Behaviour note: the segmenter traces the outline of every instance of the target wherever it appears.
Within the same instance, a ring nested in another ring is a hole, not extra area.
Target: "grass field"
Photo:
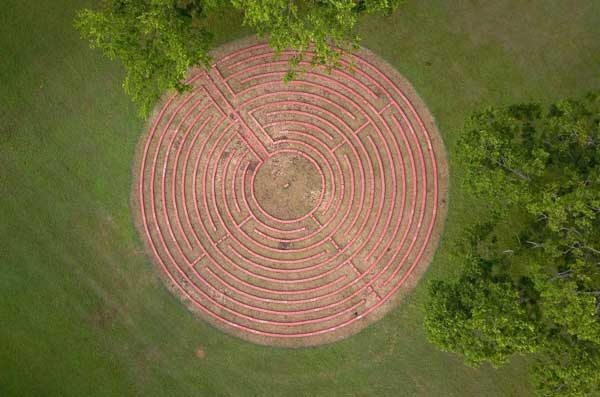
[[[145,124],[121,89],[122,69],[88,48],[71,26],[75,10],[91,3],[65,0],[35,2],[5,0],[0,10],[0,282],[0,396],[44,395],[79,396],[106,395],[298,396],[414,396],[505,396],[530,394],[524,360],[518,358],[501,370],[466,368],[456,357],[436,351],[426,340],[421,325],[426,281],[454,273],[447,250],[460,230],[477,216],[478,203],[469,202],[458,188],[462,170],[452,167],[456,131],[467,114],[481,106],[531,100],[546,102],[600,88],[600,1],[411,1],[391,18],[367,18],[360,27],[365,45],[390,62],[414,84],[436,118],[446,142],[451,164],[451,199],[444,241],[426,277],[404,305],[356,336],[326,347],[292,350],[256,346],[228,336],[199,321],[166,291],[144,253],[133,226],[129,205],[132,160],[136,143]],[[247,34],[246,30],[232,31],[232,15],[214,21],[221,43]],[[205,358],[196,357],[197,349],[205,350]]]

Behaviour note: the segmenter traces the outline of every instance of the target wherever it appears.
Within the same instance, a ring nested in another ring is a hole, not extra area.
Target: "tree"
[[[259,35],[269,35],[269,42],[277,53],[290,48],[298,52],[291,62],[292,69],[286,78],[293,78],[300,63],[304,60],[306,51],[312,47],[314,54],[309,60],[312,65],[323,65],[329,68],[340,66],[338,62],[344,51],[348,51],[357,46],[360,39],[353,31],[359,17],[363,15],[378,12],[389,14],[404,0],[342,0],[318,1],[263,0],[232,0],[233,6],[244,13],[244,24],[250,26],[256,30]]]
[[[490,199],[495,206],[506,203],[528,205],[531,213],[548,216],[549,225],[558,228],[570,217],[585,224],[585,218],[597,214],[600,209],[597,193],[600,173],[598,166],[600,150],[600,97],[593,93],[579,101],[567,100],[558,103],[545,110],[538,104],[522,104],[499,109],[489,108],[470,117],[461,132],[458,151],[459,159],[466,172],[467,190],[481,198]],[[580,205],[584,200],[590,200],[584,205]],[[546,195],[545,201],[540,194]],[[555,200],[560,195],[561,201]]]
[[[563,396],[568,397],[579,397],[588,396],[600,390],[600,350],[599,345],[559,335],[555,335],[546,342],[541,354],[539,354],[532,369],[532,379],[538,395],[545,397]]]
[[[164,91],[171,89],[182,91],[187,88],[184,82],[188,69],[197,64],[208,65],[210,60],[208,53],[212,36],[205,26],[197,21],[202,19],[217,3],[193,1],[153,0],[107,0],[102,11],[96,11],[85,9],[78,13],[75,26],[94,48],[99,48],[109,59],[119,59],[123,64],[127,73],[124,83],[125,90],[139,105],[141,114],[146,115]]]
[[[539,304],[547,320],[554,324],[567,334],[580,340],[596,343],[600,348],[600,325],[598,322],[598,301],[597,297],[600,293],[594,293],[583,291],[575,280],[562,278],[549,280],[544,277],[539,277],[537,288],[540,292],[540,299]],[[584,264],[580,262],[579,265]]]
[[[531,182],[532,178],[543,173],[544,169],[546,153],[542,150],[535,150],[522,144],[522,140],[531,121],[539,119],[541,112],[540,106],[536,104],[530,104],[498,109],[489,108],[470,117],[461,133],[458,151],[459,160],[465,169],[465,179],[469,182],[465,185],[471,193],[489,199],[490,209],[499,210],[503,208],[503,203],[517,204],[527,200],[527,185]]]
[[[599,386],[598,361],[600,357],[600,94],[591,94],[580,100],[562,101],[546,109],[535,103],[496,109],[490,108],[474,115],[466,122],[458,146],[458,157],[466,172],[465,189],[486,204],[492,221],[486,222],[485,233],[472,234],[468,239],[471,243],[460,248],[463,257],[481,257],[480,263],[494,259],[493,278],[475,271],[467,264],[456,282],[436,282],[432,285],[425,323],[431,340],[441,348],[462,354],[468,363],[475,364],[484,361],[500,364],[509,354],[524,352],[511,339],[523,324],[533,325],[535,333],[529,351],[536,352],[537,362],[532,377],[540,395],[585,395]],[[499,340],[507,340],[514,344],[503,350],[501,345],[477,350],[477,360],[472,359],[472,350],[478,347],[487,327],[504,320],[512,326],[497,327]],[[467,332],[478,312],[488,313],[486,322],[478,332]],[[447,309],[447,299],[459,299],[461,311]],[[502,299],[513,294],[516,289],[519,299],[506,307]],[[460,295],[463,290],[478,298],[478,303],[471,303]],[[462,338],[459,343],[448,343],[456,339],[458,329]],[[492,244],[489,234],[502,244]]]
[[[477,366],[486,360],[497,366],[505,363],[510,355],[517,353],[529,353],[535,351],[537,332],[535,324],[528,318],[526,310],[519,304],[519,293],[511,281],[492,275],[493,262],[478,257],[466,259],[469,263],[457,282],[449,282],[438,280],[430,285],[430,298],[426,309],[425,326],[429,339],[443,350],[461,354],[468,365]]]
[[[290,70],[285,79],[293,79],[298,71],[306,69],[305,63],[313,66],[321,65],[329,69],[340,66],[339,59],[345,51],[350,51],[358,45],[359,38],[353,30],[360,16],[376,12],[391,13],[403,0],[193,0],[105,0],[100,10],[83,9],[78,13],[75,24],[82,36],[111,59],[120,59],[127,72],[124,88],[138,104],[142,115],[146,115],[163,92],[173,89],[180,91],[189,88],[184,81],[188,68],[197,65],[210,66],[210,52],[213,37],[207,18],[220,9],[232,8],[243,13],[243,23],[255,29],[259,35],[269,36],[269,43],[278,53],[289,48],[298,52],[290,61]],[[310,49],[312,56],[307,56]]]

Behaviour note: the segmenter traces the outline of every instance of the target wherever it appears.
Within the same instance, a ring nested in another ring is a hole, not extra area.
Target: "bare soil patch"
[[[254,184],[257,203],[268,213],[277,218],[287,220],[300,218],[310,212],[316,205],[323,189],[319,175],[314,164],[299,154],[287,153],[281,153],[273,156],[264,162],[256,173]]]

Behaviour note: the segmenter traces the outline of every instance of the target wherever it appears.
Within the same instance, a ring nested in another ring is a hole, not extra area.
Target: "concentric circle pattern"
[[[256,343],[289,346],[312,345],[339,339],[356,332],[383,315],[404,284],[427,266],[437,242],[445,199],[445,166],[441,142],[431,118],[408,84],[393,70],[364,49],[342,62],[346,68],[329,72],[315,69],[286,84],[283,79],[291,52],[275,58],[266,44],[223,49],[211,71],[196,71],[191,80],[193,91],[170,97],[159,106],[140,150],[134,199],[144,241],[170,287],[196,312],[219,328]]]

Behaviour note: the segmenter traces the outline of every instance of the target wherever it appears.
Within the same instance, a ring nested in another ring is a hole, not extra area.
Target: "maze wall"
[[[199,316],[229,333],[257,343],[286,346],[312,345],[334,341],[356,332],[383,315],[430,262],[444,216],[446,168],[441,141],[431,117],[410,87],[393,69],[363,49],[342,61],[347,68],[330,72],[315,69],[286,84],[283,79],[291,52],[276,58],[265,43],[240,44],[222,48],[211,71],[194,71],[191,91],[165,99],[157,109],[139,150],[134,198],[138,226],[148,250],[170,288]]]

